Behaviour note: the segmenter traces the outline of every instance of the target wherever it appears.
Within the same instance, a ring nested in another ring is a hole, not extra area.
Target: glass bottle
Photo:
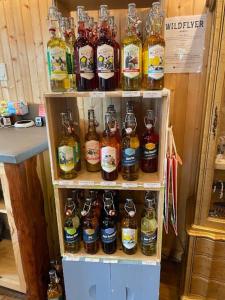
[[[142,70],[142,42],[137,35],[137,28],[139,20],[137,16],[136,8],[136,4],[130,3],[128,6],[128,18],[127,33],[126,37],[122,40],[122,58],[121,62],[122,84],[122,89],[131,91],[135,90],[139,90],[141,88]]]
[[[104,207],[102,215],[101,228],[101,235],[102,247],[103,251],[107,254],[112,254],[116,251],[117,247],[117,239],[116,218],[116,213],[113,201],[113,198],[106,195],[105,196],[103,200],[104,202]]]
[[[75,32],[75,26],[74,19],[73,17],[69,17],[68,19],[69,25],[68,31],[69,41],[70,43],[73,47],[74,49],[75,39],[76,41]],[[74,65],[74,61],[73,59],[73,63]],[[74,54],[74,51],[73,52]]]
[[[75,57],[75,68],[77,88],[78,91],[90,91],[95,89],[95,74],[94,69],[95,71],[94,60],[94,48],[92,42],[88,39],[86,35],[85,22],[85,15],[84,6],[77,6],[78,29],[78,36],[76,40],[74,45]]]
[[[137,245],[138,227],[136,215],[136,208],[134,203],[132,199],[128,198],[125,203],[124,210],[125,208],[125,214],[123,218],[121,223],[122,233],[122,244],[123,250],[125,253],[130,255],[135,253],[137,250]]]
[[[88,127],[88,131],[85,137],[85,155],[86,165],[87,171],[92,172],[96,172],[101,170],[100,157],[100,138],[97,132],[96,131],[96,123],[94,111],[93,109],[89,109],[88,112],[88,123],[89,121]]]
[[[125,180],[129,180],[130,181],[138,179],[139,167],[139,149],[140,145],[138,136],[136,132],[137,123],[136,120],[134,113],[127,112],[125,119],[125,135],[122,140],[122,175]]]
[[[89,196],[92,200],[92,205],[94,212],[98,219],[100,219],[101,215],[102,207],[102,203],[101,199],[100,199],[97,191],[95,190],[90,190],[89,192]]]
[[[92,205],[92,199],[90,198],[86,198],[86,199],[83,210],[82,211],[83,220],[82,224],[83,230],[83,242],[85,251],[89,254],[96,254],[98,250],[98,240],[99,222],[97,217],[95,213],[94,212]]]
[[[163,89],[164,85],[164,70],[165,48],[165,43],[164,39],[162,35],[163,23],[163,15],[160,9],[160,2],[156,2],[152,4],[152,8],[150,12],[149,19],[149,31],[143,47],[143,87],[148,90],[159,90]]]
[[[106,91],[115,90],[116,86],[119,86],[116,82],[115,69],[115,61],[116,51],[117,51],[114,47],[114,43],[110,36],[110,32],[108,22],[108,5],[100,5],[100,24],[101,22],[99,33],[99,37],[96,43],[96,55],[97,87],[99,90]]]
[[[141,225],[141,250],[144,255],[150,256],[155,254],[156,252],[157,238],[157,227],[158,227],[157,223],[155,205],[155,196],[153,192],[150,192],[146,194],[146,195],[143,213],[142,212]]]
[[[65,206],[65,210],[64,231],[64,238],[65,250],[70,253],[76,253],[79,251],[80,247],[80,220],[76,206],[72,198],[67,198]]]
[[[115,136],[119,144],[120,144],[121,140],[119,126],[119,124],[117,120],[117,112],[116,112],[114,104],[110,104],[107,108],[107,112],[110,113],[112,120],[111,124],[111,128],[110,128],[112,133],[116,135]]]
[[[74,139],[76,142],[75,149],[76,167],[76,171],[80,171],[81,169],[81,153],[80,138],[78,134],[76,133],[78,125],[74,120],[71,111],[69,111],[67,112],[70,126],[71,133],[74,138]]]
[[[106,113],[105,116],[105,129],[103,133],[101,144],[101,158],[102,178],[105,180],[110,180],[108,181],[116,180],[118,177],[119,152],[119,144],[114,134],[110,131],[111,125],[111,117],[110,113]]]
[[[63,300],[62,289],[61,285],[60,284],[55,270],[50,270],[49,273],[50,283],[48,285],[47,296],[48,300],[52,299],[53,300]]]
[[[142,137],[141,148],[141,168],[143,172],[150,173],[157,172],[158,168],[158,155],[159,141],[159,137],[157,133],[155,133],[155,119],[153,110],[148,110],[146,115],[144,119],[144,122],[146,127],[146,131],[144,133]]]
[[[58,146],[58,159],[59,165],[60,177],[64,179],[71,179],[76,177],[77,176],[76,169],[76,161],[75,152],[76,144],[77,144],[72,134],[71,133],[67,113],[61,113],[62,127],[61,139]]]
[[[50,37],[50,39],[47,44],[47,52],[48,70],[50,82],[51,90],[53,92],[63,92],[67,91],[70,87],[70,83],[67,68],[67,59],[66,61],[67,55],[66,57],[67,49],[66,44],[62,39],[57,36],[56,31],[56,25],[54,28],[54,25],[58,23],[55,21],[56,22],[52,23],[49,29]]]

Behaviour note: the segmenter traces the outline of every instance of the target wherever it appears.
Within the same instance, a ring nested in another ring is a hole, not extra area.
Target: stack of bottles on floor
[[[88,15],[84,6],[77,6],[77,36],[75,36],[75,28],[74,19],[65,17],[59,12],[55,6],[50,7],[48,16],[50,39],[47,45],[48,63],[49,74],[51,89],[54,92],[62,92],[75,90],[82,91],[90,91],[94,90],[105,91],[111,91],[121,88],[127,91],[135,91],[143,88],[147,90],[161,90],[164,85],[164,52],[165,44],[162,33],[163,29],[163,14],[161,10],[159,2],[154,2],[151,7],[146,17],[144,25],[139,17],[134,3],[128,4],[128,10],[125,36],[120,43],[117,40],[117,27],[114,16],[110,16],[109,10],[107,5],[100,5],[98,22]],[[141,24],[144,28],[142,33]]]
[[[84,159],[86,163],[86,170],[89,172],[96,172],[101,171],[103,180],[110,181],[117,180],[120,171],[124,180],[133,181],[139,179],[139,169],[146,173],[153,173],[158,171],[158,160],[159,136],[155,131],[156,117],[153,110],[146,110],[143,122],[145,129],[144,133],[139,137],[137,130],[137,122],[132,102],[128,101],[126,108],[126,113],[123,122],[121,134],[119,128],[119,123],[117,120],[117,114],[113,104],[109,105],[105,114],[105,128],[100,136],[97,132],[98,123],[96,119],[94,109],[88,109],[88,129],[85,138],[84,145],[80,146],[79,131],[78,125],[74,121],[70,111],[61,114],[62,124],[62,128],[61,139],[57,148],[59,165],[60,177],[64,179],[71,179],[76,177],[81,168],[81,148],[84,148]]]
[[[149,256],[156,254],[157,234],[157,200],[155,192],[146,192],[144,198],[144,204],[139,205],[142,212],[140,217],[133,197],[129,196],[123,199],[118,191],[82,190],[73,190],[71,195],[65,199],[64,237],[65,249],[66,253],[77,253],[83,249],[87,254],[95,254],[99,251],[100,245],[103,252],[107,254],[112,254],[122,249],[125,254],[131,255],[136,253],[139,247],[143,254]]]

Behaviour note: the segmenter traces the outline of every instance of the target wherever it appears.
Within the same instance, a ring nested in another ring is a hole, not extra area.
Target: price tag
[[[161,98],[162,96],[162,91],[143,91],[143,98]]]
[[[161,187],[160,183],[144,183],[144,188],[149,188],[147,189],[152,188],[160,188]]]
[[[65,261],[66,260],[73,261],[80,261],[80,257],[76,257],[68,255],[64,256]]]
[[[105,96],[105,92],[95,91],[94,91],[90,93],[90,96],[94,98],[104,98]]]
[[[94,186],[94,181],[79,181],[79,183],[78,184],[82,186]]]
[[[118,263],[118,260],[111,260],[103,259],[103,263],[109,263],[114,264]]]
[[[122,97],[140,97],[141,96],[141,92],[139,91],[123,91],[122,93]]]
[[[97,258],[90,258],[89,257],[85,258],[85,261],[88,262],[99,262],[99,259]]]
[[[137,188],[138,186],[138,184],[136,183],[122,183],[122,187],[127,188]]]
[[[155,265],[156,267],[157,263],[156,261],[142,261],[142,264],[145,265]]]
[[[108,187],[106,186],[112,186],[110,187],[115,186],[118,184],[114,181],[109,182],[111,181],[106,182],[108,181],[103,181],[99,184],[103,186],[104,186]]]

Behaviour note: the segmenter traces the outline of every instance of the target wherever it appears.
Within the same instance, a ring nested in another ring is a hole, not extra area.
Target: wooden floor
[[[179,283],[180,275],[180,264],[168,261],[163,261],[162,264],[161,274],[160,295],[160,300],[179,300],[179,287],[180,281]],[[10,291],[11,290],[4,289],[0,287],[0,300],[16,300],[20,299],[24,300],[26,299],[24,295]]]

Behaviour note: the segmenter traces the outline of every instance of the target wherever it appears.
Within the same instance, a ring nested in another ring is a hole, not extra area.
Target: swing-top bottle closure
[[[156,121],[156,117],[154,117],[154,113],[153,110],[147,110],[146,116],[144,117],[144,121],[145,127],[148,129],[152,129],[150,128],[155,127]]]
[[[133,200],[128,198],[127,200],[126,198],[126,202],[124,207],[125,209],[125,210],[130,217],[134,217],[136,213],[136,208],[134,203]]]
[[[104,201],[104,209],[107,215],[110,216],[115,216],[116,212],[113,200],[112,193],[110,193],[110,196],[109,193],[106,193],[109,195],[104,196],[106,195],[104,195],[103,203]]]
[[[87,215],[90,211],[92,204],[92,199],[90,198],[86,198],[86,200],[84,204],[83,211],[82,209],[81,214],[83,217]]]
[[[66,216],[70,216],[73,215],[74,212],[76,208],[76,206],[72,198],[67,198],[66,204],[65,207],[65,212]]]
[[[125,120],[124,124],[125,122],[125,130],[127,134],[131,134],[131,133],[136,131],[137,125],[136,117],[135,116],[133,112],[127,112],[126,115]]]

